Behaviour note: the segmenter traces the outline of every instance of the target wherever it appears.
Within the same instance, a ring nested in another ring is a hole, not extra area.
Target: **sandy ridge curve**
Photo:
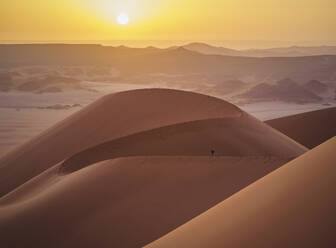
[[[183,122],[210,118],[229,117],[235,118],[240,116],[242,111],[235,106],[220,99],[196,93],[169,89],[141,89],[107,95],[81,110],[13,151],[0,158],[0,197],[16,187],[54,165],[71,156],[86,149],[110,140],[159,127]]]

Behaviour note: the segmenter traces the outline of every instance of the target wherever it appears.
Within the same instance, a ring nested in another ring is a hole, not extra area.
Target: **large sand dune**
[[[147,247],[259,247],[335,247],[336,241],[334,230],[336,222],[334,211],[336,207],[335,193],[336,169],[335,165],[336,157],[335,151],[336,147],[336,137],[328,141],[249,186],[228,199],[157,241]]]
[[[17,149],[9,154],[0,159],[0,195],[3,195],[48,168],[80,151],[107,141],[143,131],[167,125],[201,119],[240,116],[242,111],[232,105],[215,98],[180,91],[166,90],[136,90],[106,96],[63,121]]]
[[[0,167],[1,191],[3,195],[0,199],[0,241],[6,247],[138,247],[146,245],[165,235],[216,205],[245,187],[278,168],[290,160],[306,152],[306,148],[231,104],[219,99],[189,92],[159,89],[131,91],[109,95],[75,114],[1,159]],[[211,157],[211,149],[215,150],[215,154]]]
[[[254,155],[277,156],[287,158],[293,158],[305,152],[306,148],[250,116],[231,104],[219,99],[195,93],[174,90],[158,89],[149,89],[123,92],[106,96],[63,121],[17,149],[0,159],[0,196],[8,193],[49,168],[62,161],[86,150],[98,148],[108,158],[114,158],[119,156],[164,155],[208,155],[211,149],[217,149],[219,155],[239,156],[248,155]],[[102,160],[98,155],[87,153],[94,162]],[[103,143],[107,144],[105,148],[101,149]]]
[[[64,171],[61,164],[52,168],[3,197],[0,201],[0,236],[1,244],[6,247],[141,247],[157,239],[210,208],[254,181],[284,164],[286,160],[273,157],[211,157],[179,156],[157,157],[147,156],[112,159],[95,164],[75,172]]]
[[[73,156],[63,163],[64,169],[72,171],[77,170],[94,163],[112,158],[136,156],[210,156],[212,148],[217,156],[234,156],[238,157],[257,156],[287,158],[293,158],[298,156],[303,153],[303,148],[279,135],[274,135],[274,131],[265,127],[261,122],[256,122],[256,120],[247,116],[244,118],[233,118],[212,119],[196,121],[172,125],[143,132],[113,140],[83,151]]]
[[[266,121],[266,123],[290,137],[300,143],[309,148],[313,148],[321,144],[331,138],[336,136],[336,108],[328,108],[330,109],[325,109],[281,118],[272,120]]]

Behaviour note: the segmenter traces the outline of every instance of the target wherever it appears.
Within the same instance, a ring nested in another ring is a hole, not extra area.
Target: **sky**
[[[0,42],[11,41],[34,41],[38,42],[49,41],[119,41],[120,43],[128,41],[165,41],[167,45],[171,41],[194,41],[231,42],[233,47],[237,43],[254,46],[290,44],[295,45],[327,45],[336,44],[336,0],[331,0],[0,0]],[[131,21],[126,25],[122,25],[117,22],[117,16],[121,13],[126,13]]]

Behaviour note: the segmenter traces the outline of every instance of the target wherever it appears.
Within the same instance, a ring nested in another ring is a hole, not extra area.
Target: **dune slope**
[[[303,145],[309,148],[313,148],[321,144],[331,138],[336,136],[336,108],[328,108],[330,109],[325,109],[281,118],[272,120],[266,121],[267,124],[283,133]]]
[[[85,149],[113,139],[167,125],[184,122],[203,119],[240,116],[241,112],[237,107],[219,99],[203,95],[183,91],[152,89],[148,90],[144,89],[113,94],[104,97],[58,124],[22,146],[4,156],[0,160],[0,196],[5,194],[16,187],[59,162]]]
[[[114,154],[110,154],[108,158],[113,158],[119,156],[138,155],[200,155],[209,154],[210,147],[223,145],[227,149],[219,154],[226,155],[274,155],[292,158],[305,152],[306,148],[302,146],[245,113],[235,106],[220,99],[190,92],[164,89],[145,89],[118,93],[106,96],[58,124],[0,159],[0,196],[4,195],[56,164],[86,150],[108,142],[111,144],[122,143],[124,148]],[[215,120],[202,126],[190,126],[192,122],[210,119],[224,119],[220,125]],[[158,141],[160,145],[160,150],[151,154],[152,150],[144,151],[143,143],[154,149]],[[184,143],[173,153],[167,154],[168,150],[175,146],[179,142]],[[166,144],[160,138],[161,133],[170,139]],[[239,151],[230,149],[231,145],[237,148],[239,144],[241,147]],[[155,129],[161,129],[150,133],[142,133]],[[235,138],[231,133],[236,133],[239,138]],[[95,153],[91,157],[96,163]],[[170,128],[162,128],[168,126],[177,126]],[[271,145],[271,140],[276,141]],[[179,136],[184,138],[174,138]],[[214,130],[218,131],[217,135]]]
[[[216,205],[240,190],[281,166],[293,158],[305,153],[307,149],[283,134],[249,115],[233,105],[219,99],[189,92],[159,89],[148,89],[124,92],[107,96],[70,117],[1,159],[0,164],[0,187],[2,195],[0,199],[0,241],[6,247],[137,247],[144,246],[170,232]],[[212,148],[216,153],[211,156]]]
[[[0,199],[0,236],[1,244],[6,247],[141,247],[164,235],[210,208],[254,181],[284,164],[286,160],[273,157],[217,157],[201,156],[197,157],[179,156],[148,156],[144,157],[121,158],[104,161],[74,172],[65,172],[60,164],[46,171]]]
[[[256,122],[254,118],[247,116],[244,118],[233,118],[212,119],[196,121],[162,127],[113,140],[83,151],[64,161],[63,166],[63,171],[74,171],[90,165],[97,162],[118,157],[143,156],[210,156],[212,148],[217,156],[234,156],[238,157],[257,156],[285,158],[294,158],[302,154],[306,150],[293,142],[280,135],[274,135],[274,130],[267,128],[260,122]]]
[[[336,221],[334,212],[336,205],[335,195],[336,169],[335,165],[336,157],[335,151],[336,147],[336,137],[332,139],[305,154],[256,182],[184,225],[162,238],[146,247],[279,247],[335,247],[336,243],[334,228]]]

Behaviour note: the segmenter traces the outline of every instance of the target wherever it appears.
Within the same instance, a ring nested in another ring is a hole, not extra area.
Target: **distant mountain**
[[[9,68],[13,67],[24,66],[41,65],[46,66],[50,65],[63,66],[107,66],[115,69],[121,73],[121,76],[140,74],[151,74],[156,73],[180,75],[193,74],[216,76],[216,78],[223,80],[234,79],[241,80],[245,82],[259,82],[267,79],[278,80],[288,77],[298,82],[303,83],[315,78],[314,79],[324,82],[336,81],[336,56],[327,55],[323,56],[297,57],[262,58],[214,55],[206,55],[180,47],[174,49],[142,48],[114,47],[106,47],[98,45],[62,45],[50,44],[48,45],[0,45],[0,66]]]
[[[293,46],[291,47],[278,48],[264,49],[254,49],[242,51],[248,56],[263,57],[288,57],[307,56],[328,55],[336,55],[336,46],[327,46],[307,47]]]
[[[305,47],[296,46],[279,48],[261,49],[235,50],[222,47],[218,47],[209,45],[205,43],[191,43],[184,46],[186,49],[208,55],[222,55],[231,56],[254,57],[293,57],[306,56],[329,55],[336,55],[336,46],[327,46]]]
[[[305,84],[304,83],[304,88],[309,91],[314,93],[318,95],[319,94],[321,94],[327,91],[328,90],[328,86],[325,84],[317,80],[310,80],[310,81]]]
[[[232,49],[230,49],[222,47],[217,47],[209,45],[205,43],[191,43],[184,46],[182,46],[186,49],[208,55],[216,55],[235,56],[242,56],[242,54],[240,51]]]
[[[13,45],[4,45],[0,45],[0,66],[41,65],[108,65],[114,63],[122,58],[147,54],[163,51],[158,48],[149,47],[147,48],[130,48],[125,46],[113,47],[92,44],[88,45],[84,44],[35,44]]]
[[[318,102],[322,100],[322,98],[312,92],[307,90],[302,86],[298,84],[292,80],[287,78],[279,81],[275,84],[262,83],[252,88],[243,94],[239,95],[239,98],[243,98],[252,101],[279,101],[297,103],[305,103]]]
[[[73,78],[62,77],[58,76],[46,76],[48,77],[37,79],[29,80],[17,86],[16,90],[27,92],[37,92],[42,93],[51,92],[55,93],[56,92],[61,92],[63,88],[78,89],[76,90],[85,89],[80,85],[80,81]]]
[[[0,92],[5,92],[10,91],[10,90],[12,86],[12,78],[11,73],[0,73]]]
[[[303,83],[308,81],[314,78],[321,81],[335,81],[336,77],[335,73],[336,67],[336,56],[328,56],[292,57],[288,58],[284,57],[274,58],[270,57],[266,58],[240,57],[236,56],[204,55],[197,52],[190,51],[187,49],[180,48],[172,50],[164,50],[160,52],[141,54],[143,55],[129,57],[119,61],[117,66],[123,74],[136,73],[156,73],[179,74],[192,73],[210,75],[217,75],[223,78],[228,79],[228,78],[241,80],[245,82],[255,82],[262,81],[267,79],[278,80],[289,77],[298,82]]]

